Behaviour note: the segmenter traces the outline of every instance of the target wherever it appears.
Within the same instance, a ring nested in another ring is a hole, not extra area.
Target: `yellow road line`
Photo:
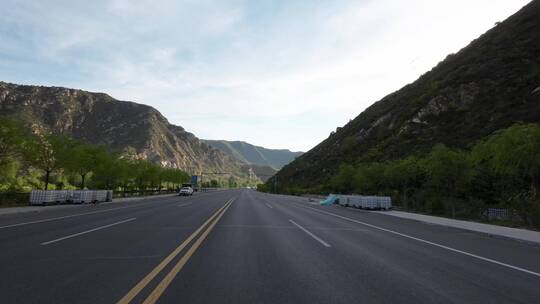
[[[152,304],[156,303],[159,298],[167,288],[175,277],[181,270],[190,258],[202,243],[220,219],[225,213],[232,203],[231,200],[227,206],[212,223],[196,241],[192,246],[186,253],[156,287],[143,303],[144,304]]]
[[[121,299],[116,303],[121,304],[127,304],[137,296],[161,271],[183,250],[204,228],[223,210],[227,207],[232,200],[231,199],[219,209],[207,220],[192,234],[183,242],[172,252],[157,266],[148,274],[136,285]]]

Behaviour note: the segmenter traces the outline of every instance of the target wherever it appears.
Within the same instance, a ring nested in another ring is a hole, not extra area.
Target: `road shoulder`
[[[63,209],[77,208],[82,206],[86,206],[89,204],[60,204],[62,205],[38,206],[28,206],[8,207],[0,208],[0,216],[5,215],[25,213],[38,213],[56,210]],[[99,203],[99,205],[104,205],[144,200],[151,199],[167,197],[175,196],[178,194],[162,194],[164,195],[145,196],[137,197],[117,198],[110,202]]]
[[[473,231],[495,236],[503,237],[540,244],[540,232],[523,229],[514,228],[494,225],[480,223],[460,220],[451,219],[433,216],[413,213],[398,211],[372,211],[379,214],[380,214],[418,221],[426,223],[439,225]]]

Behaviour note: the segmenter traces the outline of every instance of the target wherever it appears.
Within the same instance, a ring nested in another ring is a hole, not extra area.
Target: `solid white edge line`
[[[319,242],[324,246],[327,247],[331,247],[331,245],[327,243],[309,231],[295,222],[291,219],[289,219],[289,221],[307,234]]]
[[[40,243],[40,245],[47,245],[75,237],[89,233],[107,228],[135,220],[137,218],[132,218],[103,226],[102,226],[85,231],[77,233],[63,237],[49,241]]]
[[[393,234],[427,244],[471,257],[488,262],[512,269],[540,277],[540,273],[539,273],[519,267],[504,263],[499,261],[484,257],[474,254],[450,247],[429,241],[422,239],[398,232],[384,228],[360,221],[336,214],[329,212],[310,207],[304,206],[317,212],[326,214],[349,221],[357,223],[362,225]]]

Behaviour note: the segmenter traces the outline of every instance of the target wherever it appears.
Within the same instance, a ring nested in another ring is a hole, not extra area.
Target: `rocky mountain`
[[[249,165],[252,171],[261,181],[265,182],[267,181],[274,175],[278,172],[277,170],[269,166]]]
[[[289,163],[299,156],[303,154],[303,152],[294,152],[284,149],[268,149],[263,147],[257,146],[241,141],[210,140],[203,140],[208,144],[232,156],[243,163],[251,165],[263,166],[267,166],[277,170],[281,169],[285,165]]]
[[[441,143],[451,147],[466,148],[476,141],[500,129],[508,127],[517,122],[540,122],[540,0],[535,0],[505,21],[500,23],[457,53],[451,55],[416,81],[375,103],[346,125],[332,133],[327,139],[282,169],[277,175],[281,190],[288,187],[308,188],[320,185],[328,181],[342,162],[355,163],[365,161],[382,161],[414,154],[422,155],[430,151],[434,144]]]
[[[58,87],[50,87],[19,85],[0,82],[0,115],[10,116],[23,121],[34,129],[63,135],[108,147],[112,151],[135,154],[137,158],[146,159],[167,166],[183,169],[190,173],[209,172],[227,172],[238,178],[248,178],[250,173],[237,160],[205,143],[179,126],[170,124],[162,114],[150,106],[127,101],[119,101],[106,94]]]

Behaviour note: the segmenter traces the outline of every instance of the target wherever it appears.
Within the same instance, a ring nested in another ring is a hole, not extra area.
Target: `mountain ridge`
[[[180,126],[171,124],[159,111],[150,106],[130,101],[121,101],[101,92],[89,92],[72,88],[20,85],[0,81],[0,115],[13,117],[31,126],[36,131],[59,134],[105,146],[112,151],[131,154],[137,158],[150,160],[164,166],[178,168],[194,174],[204,171],[215,172],[227,172],[235,178],[245,178],[249,175],[238,161],[217,149],[211,147]]]
[[[540,116],[540,0],[534,0],[519,11],[484,34],[456,53],[450,55],[431,70],[421,76],[415,81],[388,95],[366,109],[346,125],[339,128],[318,145],[283,168],[276,175],[282,189],[317,187],[328,182],[340,164],[391,160],[413,154],[427,154],[436,143],[442,143],[450,147],[467,148],[476,141],[498,130],[519,122],[539,122]],[[273,177],[268,184],[273,184]]]
[[[303,152],[294,152],[287,149],[271,149],[251,144],[244,141],[213,140],[202,140],[206,143],[234,157],[238,160],[246,164],[250,165],[267,166],[277,170],[281,168],[299,156],[303,154]]]

